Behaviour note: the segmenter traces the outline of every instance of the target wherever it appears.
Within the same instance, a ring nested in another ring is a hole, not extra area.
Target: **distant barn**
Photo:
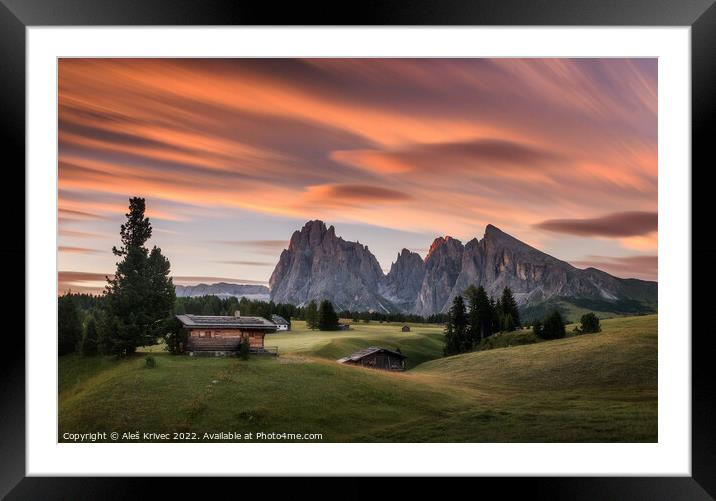
[[[411,331],[410,326],[406,325],[403,325],[402,330],[401,328],[402,332],[409,332]]]
[[[398,371],[405,370],[405,362],[406,356],[399,352],[376,346],[372,346],[358,351],[346,357],[339,359],[337,362],[345,364],[362,366],[365,367],[385,370]]]
[[[277,325],[277,330],[280,331],[286,331],[290,330],[290,325],[288,321],[284,318],[281,316],[272,313],[271,318],[272,322]]]

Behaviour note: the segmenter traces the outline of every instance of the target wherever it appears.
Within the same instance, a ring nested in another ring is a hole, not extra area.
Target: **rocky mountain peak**
[[[453,249],[462,248],[462,243],[458,240],[450,236],[443,237],[437,237],[431,245],[425,258],[425,262],[428,262],[442,247]]]
[[[521,307],[536,305],[554,298],[586,298],[603,301],[632,300],[656,303],[656,283],[630,279],[620,279],[593,268],[581,270],[522,242],[491,224],[486,226],[483,240],[473,238],[465,244],[450,236],[438,237],[433,241],[425,258],[405,248],[399,252],[387,275],[381,269],[376,259],[367,246],[337,237],[333,226],[327,227],[323,221],[313,220],[308,222],[291,237],[289,248],[283,251],[269,282],[272,301],[303,305],[312,300],[330,299],[338,309],[385,311],[397,311],[427,315],[447,310],[453,298],[471,285],[483,285],[490,296],[497,297],[505,287],[510,287]]]
[[[391,271],[407,265],[414,265],[419,266],[418,263],[423,261],[419,254],[413,252],[406,248],[403,248],[397,256],[396,260],[391,266]]]
[[[405,248],[398,255],[396,261],[392,264],[389,272],[386,278],[386,284],[382,292],[383,296],[387,298],[400,309],[403,311],[412,311],[415,301],[423,282],[425,271],[425,264],[420,255]]]
[[[330,245],[339,239],[335,234],[335,229],[333,226],[327,227],[323,221],[319,220],[311,220],[304,224],[301,230],[293,232],[289,245],[289,250],[292,251],[301,248],[314,248],[326,243]]]
[[[408,249],[407,248],[403,248],[398,254],[397,259],[398,260],[409,258],[411,255],[416,254]]]
[[[440,310],[447,300],[452,290],[456,280],[460,272],[464,249],[463,244],[458,240],[447,236],[435,239],[425,259],[425,275],[415,305],[415,310],[418,314],[427,315]]]
[[[502,231],[502,230],[491,224],[488,224],[485,229],[484,240],[493,241],[508,239],[516,240],[508,234]]]
[[[385,277],[374,255],[364,246],[356,242],[348,242],[336,236],[334,226],[327,227],[323,221],[313,220],[307,222],[300,231],[294,232],[288,249],[282,252],[278,263],[269,281],[272,301],[302,305],[311,300],[329,299],[338,310],[347,309],[360,309],[387,310],[378,294],[378,289],[384,286]]]

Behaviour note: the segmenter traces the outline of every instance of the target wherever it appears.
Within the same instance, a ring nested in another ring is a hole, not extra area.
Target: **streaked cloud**
[[[100,238],[108,235],[104,235],[94,232],[82,231],[74,230],[67,228],[60,228],[59,233],[60,237],[61,236],[76,238]]]
[[[550,165],[556,167],[567,161],[559,153],[516,142],[497,139],[475,139],[467,141],[419,144],[396,150],[366,150],[338,151],[333,154],[333,159],[380,173],[401,173],[435,169],[436,165],[441,165],[443,173],[446,169],[485,169],[496,170],[512,167],[528,170],[538,166]]]
[[[538,228],[554,232],[583,236],[622,237],[642,236],[657,231],[658,227],[658,216],[656,212],[649,212],[633,211],[631,212],[618,212],[595,218],[579,219],[557,219],[544,221],[536,225]]]
[[[277,262],[269,261],[248,261],[236,260],[234,261],[230,260],[225,261],[217,261],[218,263],[245,266],[275,266]]]
[[[313,209],[320,210],[328,208],[353,207],[374,207],[378,205],[384,206],[411,200],[412,196],[397,190],[378,186],[342,184],[338,185],[325,184],[325,185],[308,186],[303,196],[298,199],[295,205],[308,213]]]
[[[627,278],[640,278],[646,280],[656,281],[658,277],[658,257],[655,255],[642,255],[615,257],[593,255],[589,255],[583,260],[572,261],[571,264],[580,268],[584,268],[593,267],[607,272],[616,276]]]
[[[217,240],[212,242],[215,243],[233,246],[243,247],[257,251],[267,251],[273,253],[278,250],[279,251],[286,248],[288,245],[288,240]]]
[[[58,210],[59,217],[79,218],[96,219],[104,219],[101,215],[79,210],[74,210],[60,207]]]
[[[253,280],[242,278],[233,278],[210,276],[172,276],[174,285],[195,285],[201,283],[212,283],[221,282],[237,284],[257,284],[264,285],[268,283],[268,281]]]
[[[375,229],[374,235],[385,256],[394,255],[405,244],[380,241],[383,230],[399,230],[424,235],[453,235],[465,241],[480,234],[488,222],[533,244],[549,237],[551,248],[559,249],[559,235],[582,235],[584,248],[570,248],[569,256],[590,254],[589,239],[608,239],[615,256],[627,250],[655,254],[657,242],[655,224],[634,215],[657,213],[657,59],[541,59],[92,59],[72,58],[59,60],[59,209],[61,246],[100,249],[87,234],[116,235],[130,196],[144,196],[162,248],[170,256],[181,256],[181,275],[223,276],[220,264],[232,263],[232,271],[255,281],[263,270],[250,262],[267,262],[287,246],[290,233],[254,236],[267,220],[290,221],[295,229],[311,218]],[[93,271],[113,268],[113,256],[61,252],[60,267]],[[226,233],[231,217],[243,217],[244,234]],[[599,216],[606,206],[621,217]],[[246,221],[253,221],[257,230],[246,233]]]
[[[105,252],[109,252],[90,248],[59,245],[57,250],[62,253],[79,254],[99,254]]]
[[[112,278],[114,274],[109,274],[79,271],[72,271],[60,270],[57,277],[58,283],[58,292],[62,294],[69,291],[93,294],[101,294],[104,289],[107,282],[107,277]]]

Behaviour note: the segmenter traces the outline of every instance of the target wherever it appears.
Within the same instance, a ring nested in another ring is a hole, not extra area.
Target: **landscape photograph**
[[[58,443],[147,442],[431,443],[658,442],[658,255],[657,58],[177,58],[59,58],[58,65],[57,322],[57,355]]]

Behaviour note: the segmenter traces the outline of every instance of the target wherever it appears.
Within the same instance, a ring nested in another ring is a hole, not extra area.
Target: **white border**
[[[27,475],[135,475],[336,474],[621,475],[690,475],[691,400],[690,381],[690,239],[690,28],[494,28],[29,28],[27,34],[27,252]],[[57,98],[56,58],[60,56],[117,57],[259,57],[292,56],[379,57],[659,57],[659,305],[659,443],[653,444],[79,444],[56,443],[56,347],[48,341],[56,330],[56,152]]]

